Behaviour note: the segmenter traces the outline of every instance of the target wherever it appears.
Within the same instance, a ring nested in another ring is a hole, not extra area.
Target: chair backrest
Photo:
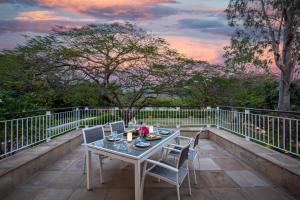
[[[190,144],[187,145],[181,149],[181,151],[177,164],[177,168],[183,167],[182,166],[184,163],[188,158],[188,156]]]
[[[203,131],[204,130],[200,130],[200,131],[196,133],[195,140],[194,139],[193,149],[198,145],[200,136]]]
[[[115,131],[118,133],[124,133],[125,131],[124,121],[120,121],[116,122],[110,123],[111,133]]]
[[[85,145],[86,144],[99,140],[100,140],[104,138],[104,130],[102,125],[100,126],[95,126],[90,128],[86,128],[82,130],[84,141]]]

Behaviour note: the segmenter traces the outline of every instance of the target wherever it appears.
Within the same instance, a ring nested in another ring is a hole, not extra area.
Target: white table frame
[[[92,156],[91,156],[93,152],[96,153],[130,163],[134,164],[135,174],[135,200],[142,200],[143,198],[142,190],[141,185],[141,178],[142,174],[141,165],[144,161],[160,150],[167,143],[174,139],[178,136],[180,135],[180,130],[176,130],[172,135],[168,136],[165,137],[168,137],[147,150],[139,156],[135,156],[120,152],[101,147],[90,144],[87,144],[87,152],[86,150],[87,156],[86,154],[87,162],[86,161],[87,168],[87,189],[90,190],[92,189]]]

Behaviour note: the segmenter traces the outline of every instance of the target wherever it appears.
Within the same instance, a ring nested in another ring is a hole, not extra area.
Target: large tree
[[[154,35],[150,34],[134,25],[127,23],[114,23],[110,24],[87,25],[82,27],[67,29],[63,27],[58,27],[47,36],[37,37],[31,40],[24,46],[17,48],[28,53],[28,62],[32,63],[43,77],[51,72],[57,74],[64,79],[83,79],[91,81],[97,84],[99,88],[99,95],[106,99],[107,102],[112,105],[133,107],[137,102],[142,105],[147,99],[152,97],[150,94],[160,85],[168,81],[169,86],[181,77],[185,79],[188,72],[188,67],[192,62],[180,54],[175,50],[171,49],[168,43],[163,39]]]
[[[236,27],[236,32],[233,34],[230,47],[225,47],[226,51],[225,56],[227,65],[231,67],[242,66],[242,70],[253,67],[272,67],[272,63],[279,69],[280,75],[279,92],[278,109],[283,110],[290,110],[290,96],[294,79],[299,76],[300,29],[299,0],[230,0],[228,7],[226,11],[230,26]]]

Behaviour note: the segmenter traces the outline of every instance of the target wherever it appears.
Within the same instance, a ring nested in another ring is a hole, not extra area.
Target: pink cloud
[[[93,22],[97,19],[93,18],[73,18],[62,16],[55,15],[55,13],[50,11],[46,11],[40,10],[42,11],[33,11],[21,12],[16,18],[15,16],[15,20],[22,21],[55,21],[76,22]]]
[[[8,46],[4,44],[0,44],[0,49],[6,49]]]
[[[113,20],[119,19],[132,20],[144,20],[155,19],[166,16],[172,15],[178,12],[178,10],[172,7],[168,7],[162,4],[171,3],[175,3],[174,0],[115,0],[84,0],[86,1],[78,0],[36,0],[37,4],[44,7],[53,8],[63,9],[72,12],[80,13],[98,18],[105,18]]]
[[[223,63],[223,57],[222,59],[223,51],[223,47],[229,44],[229,40],[207,40],[203,39],[193,38],[182,36],[175,36],[169,35],[163,37],[170,43],[172,47],[178,50],[179,52],[184,54],[195,59],[204,60],[202,61],[207,61],[210,63],[219,64]]]
[[[51,7],[56,7],[74,11],[86,11],[90,9],[95,9],[113,7],[124,7],[122,6],[129,7],[142,7],[148,5],[160,4],[165,3],[171,3],[175,1],[173,0],[138,0],[134,1],[130,0],[84,0],[86,1],[78,0],[40,0],[38,1],[41,5],[45,5]]]

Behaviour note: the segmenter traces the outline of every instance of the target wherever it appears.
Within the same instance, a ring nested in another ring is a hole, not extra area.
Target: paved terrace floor
[[[84,159],[82,146],[78,148],[43,170],[38,172],[7,196],[6,200],[18,199],[34,200],[38,199],[49,200],[77,200],[81,199],[90,200],[130,200],[134,199],[134,171],[132,166],[123,162],[107,158],[104,162],[104,176],[105,184],[101,185],[99,182],[99,164],[96,155],[93,159],[93,168],[94,174],[93,183],[94,191],[87,191],[85,187],[86,183],[85,175],[83,175],[83,165]],[[200,167],[197,163],[197,173],[198,185],[194,184],[193,176],[191,176],[192,188],[192,196],[188,196],[187,182],[184,183],[181,189],[181,198],[195,200],[264,200],[268,199],[277,200],[289,200],[293,199],[290,195],[280,188],[275,187],[270,181],[260,174],[250,168],[214,143],[209,140],[202,139],[199,146],[200,156]],[[147,176],[145,185],[144,196],[144,200],[171,200],[176,199],[176,191],[175,187],[163,182],[158,183],[155,179]]]

